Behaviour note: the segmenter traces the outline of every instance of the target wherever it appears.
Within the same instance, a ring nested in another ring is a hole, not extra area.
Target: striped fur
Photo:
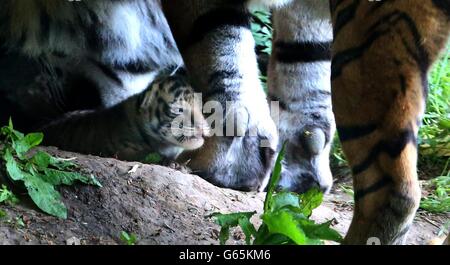
[[[201,110],[201,100],[196,99],[192,88],[187,81],[187,76],[182,70],[173,74],[165,73],[160,74],[146,90],[110,108],[105,108],[98,110],[72,111],[40,129],[45,133],[45,144],[59,147],[71,151],[118,158],[126,160],[141,160],[151,153],[158,153],[168,159],[174,160],[182,151],[196,149],[202,146],[204,142],[204,136],[209,134],[209,128]],[[177,124],[182,121],[186,124]]]
[[[424,110],[427,93],[427,78],[428,70],[444,47],[450,31],[450,18],[448,14],[449,1],[386,1],[376,2],[343,0],[331,2],[334,31],[333,56],[331,77],[332,83],[332,102],[338,130],[345,153],[353,170],[355,193],[355,212],[352,224],[346,238],[346,243],[365,243],[368,237],[378,237],[383,244],[404,243],[406,233],[412,221],[420,200],[420,192],[416,171],[417,149],[417,134]]]
[[[420,190],[418,185],[416,169],[417,151],[417,134],[425,106],[428,70],[444,47],[450,31],[449,4],[448,0],[408,1],[382,1],[330,0],[331,20],[327,17],[328,3],[309,0],[297,0],[274,13],[274,19],[276,32],[270,70],[269,88],[272,99],[279,99],[281,108],[280,138],[288,141],[287,156],[283,170],[282,185],[303,190],[313,185],[324,186],[330,183],[332,177],[323,178],[329,171],[327,161],[318,167],[310,153],[305,151],[303,128],[320,133],[320,128],[326,135],[333,133],[333,118],[330,113],[330,102],[324,93],[317,93],[322,89],[329,92],[330,86],[326,80],[332,78],[331,91],[333,110],[344,151],[353,170],[355,193],[355,215],[344,243],[365,244],[370,237],[377,237],[384,244],[403,244],[420,200]],[[316,158],[327,157],[329,150],[326,145],[321,154],[316,152]],[[308,113],[311,103],[314,116],[310,119],[303,116]],[[324,120],[329,126],[320,126]],[[333,61],[329,69],[329,58]]]
[[[329,165],[329,155],[331,143],[335,130],[334,119],[331,107],[331,94],[330,75],[332,34],[329,9],[327,1],[302,0],[294,3],[284,8],[274,11],[274,24],[275,30],[272,56],[269,68],[269,99],[280,102],[280,119],[279,123],[280,143],[287,142],[287,147],[282,176],[280,183],[281,187],[303,192],[315,186],[326,192],[330,190],[332,183],[332,177]]]
[[[126,108],[151,97],[157,90],[144,91],[163,68],[173,65],[186,65],[192,87],[203,94],[203,101],[214,100],[225,106],[225,119],[213,126],[221,126],[238,116],[241,120],[233,130],[238,135],[207,138],[201,149],[180,155],[198,174],[217,185],[244,190],[264,189],[280,142],[288,141],[288,147],[280,187],[302,192],[314,185],[328,191],[332,182],[328,162],[331,139],[336,126],[354,176],[355,198],[355,215],[344,243],[365,244],[370,237],[378,237],[384,245],[403,243],[421,198],[416,169],[417,151],[416,146],[417,134],[425,106],[428,70],[445,45],[450,29],[450,0],[391,0],[377,1],[343,0],[164,0],[117,0],[113,1],[3,0],[0,4],[0,38],[8,49],[48,62],[53,70],[89,79],[97,88],[103,110],[81,114],[65,120],[83,128],[83,123],[101,125],[94,130],[89,141],[99,143],[94,149],[110,148],[104,152],[110,154],[118,149],[126,155],[140,152],[139,145],[152,131],[132,131],[142,137],[139,141],[124,139],[124,128],[148,128],[157,115],[158,103],[147,104],[151,114],[142,126],[128,126],[141,115]],[[279,136],[259,81],[254,44],[250,29],[249,7],[256,4],[271,5],[278,8],[274,12],[275,34],[274,49],[269,68],[269,96],[280,103]],[[107,129],[117,146],[102,143],[96,133]],[[156,140],[158,146],[166,141],[173,147],[173,137]],[[68,142],[69,137],[65,136],[59,143]],[[226,106],[226,101],[234,101],[232,105]],[[79,137],[84,131],[72,134]]]
[[[255,44],[250,29],[250,14],[247,8],[248,1],[210,0],[167,0],[162,2],[167,17],[195,87],[203,93],[204,101],[214,100],[221,103],[224,107],[224,119],[222,123],[214,126],[221,126],[238,117],[242,122],[236,124],[236,128],[231,128],[239,137],[216,137],[208,138],[201,149],[183,155],[181,159],[190,161],[188,165],[198,174],[216,185],[244,190],[263,189],[267,183],[274,160],[278,141],[278,137],[275,124],[272,120],[266,98],[259,80],[259,75],[254,48]],[[233,101],[232,106],[226,106],[227,101]]]

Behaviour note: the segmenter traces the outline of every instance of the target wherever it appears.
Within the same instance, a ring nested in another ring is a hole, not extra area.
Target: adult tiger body
[[[225,111],[225,121],[238,116],[244,117],[234,130],[242,137],[211,137],[199,151],[185,154],[196,172],[217,185],[241,189],[263,188],[269,174],[278,144],[278,135],[259,82],[253,40],[250,31],[248,5],[257,3],[277,5],[274,15],[274,48],[269,71],[269,95],[280,102],[280,142],[288,141],[288,148],[281,182],[282,186],[301,191],[315,185],[327,191],[331,184],[328,162],[328,155],[335,119],[344,150],[353,169],[355,190],[355,216],[344,243],[365,244],[370,237],[378,237],[383,244],[402,243],[419,203],[420,195],[416,172],[416,137],[426,98],[426,76],[428,69],[444,46],[449,34],[450,0],[399,0],[393,1],[334,0],[328,1],[306,0],[279,1],[209,0],[166,0],[161,3],[155,0],[75,1],[71,2],[54,0],[42,1],[7,0],[0,3],[0,37],[8,46],[35,57],[44,57],[54,65],[75,72],[96,82],[103,107],[111,107],[145,89],[161,66],[185,63],[195,88],[203,94],[204,100],[231,101],[235,103]],[[78,62],[82,70],[73,69],[74,62]]]

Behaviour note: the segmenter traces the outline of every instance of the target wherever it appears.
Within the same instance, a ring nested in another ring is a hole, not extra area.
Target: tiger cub
[[[196,96],[188,81],[184,68],[172,73],[164,70],[145,91],[129,98],[113,107],[100,110],[92,110],[74,111],[66,114],[61,118],[41,128],[46,137],[45,144],[57,146],[66,150],[105,156],[114,156],[126,160],[140,160],[150,153],[158,153],[167,159],[174,160],[183,150],[193,150],[201,147],[204,142],[204,136],[209,134],[209,127],[202,113],[201,101]],[[83,122],[79,122],[82,118]]]

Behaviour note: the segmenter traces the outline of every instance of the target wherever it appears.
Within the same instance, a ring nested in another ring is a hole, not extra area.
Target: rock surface
[[[12,206],[0,206],[7,213],[6,217],[0,219],[0,244],[123,244],[119,236],[122,231],[135,234],[138,239],[137,244],[218,244],[219,227],[208,216],[215,212],[227,213],[241,211],[262,211],[264,194],[246,193],[218,188],[198,177],[169,168],[153,165],[147,165],[63,152],[49,148],[49,152],[61,157],[76,157],[75,162],[81,166],[83,173],[92,174],[103,184],[102,188],[83,185],[77,185],[60,189],[63,200],[69,211],[67,220],[63,220],[46,215],[35,208],[31,202],[23,199],[20,205]],[[352,210],[351,198],[335,190],[333,194],[327,196],[327,201],[313,213],[314,218],[321,221],[336,219],[335,228],[344,234],[350,222]],[[429,223],[419,216],[412,230],[410,244],[422,244],[434,237],[447,216],[440,218],[433,217]],[[237,228],[232,234],[229,244],[243,244],[243,233]]]

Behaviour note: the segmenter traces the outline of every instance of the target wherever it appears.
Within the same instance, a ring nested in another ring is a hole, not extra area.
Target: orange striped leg
[[[353,172],[355,195],[355,210],[353,220],[345,240],[346,244],[366,244],[369,238],[384,244],[403,244],[409,227],[412,222],[420,200],[420,191],[416,170],[417,151],[416,142],[421,119],[424,111],[427,89],[427,75],[429,68],[445,45],[449,29],[448,1],[365,1],[344,0],[331,2],[332,17],[335,38],[333,46],[332,77],[332,101],[339,134],[346,155]]]

